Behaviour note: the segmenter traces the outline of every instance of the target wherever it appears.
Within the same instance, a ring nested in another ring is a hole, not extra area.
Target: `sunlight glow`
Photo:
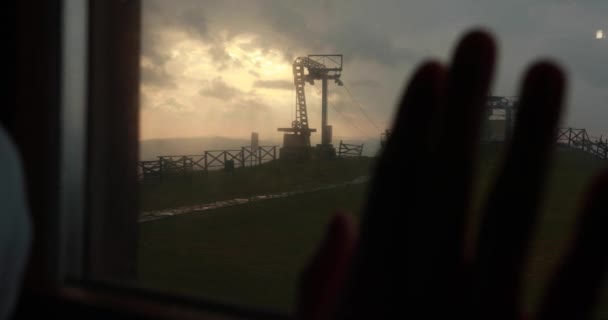
[[[605,34],[604,34],[603,30],[598,30],[596,33],[596,39],[603,39],[605,38]]]
[[[226,43],[225,51],[231,57],[240,61],[250,68],[258,72],[263,75],[278,77],[287,77],[289,80],[291,68],[282,58],[282,53],[275,50],[269,50],[265,52],[260,48],[251,48],[252,39],[242,38],[230,43]]]

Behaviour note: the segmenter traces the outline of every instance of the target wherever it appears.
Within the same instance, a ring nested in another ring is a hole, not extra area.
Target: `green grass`
[[[142,286],[241,304],[288,310],[292,308],[298,274],[321,239],[325,225],[336,207],[357,213],[365,197],[365,185],[350,185],[334,189],[302,194],[287,198],[268,200],[210,211],[183,215],[140,224],[139,279]],[[145,186],[142,192],[143,207],[147,210],[265,193],[290,190],[349,180],[368,172],[371,161],[367,159],[362,161],[332,161],[301,164],[272,163],[258,168],[248,168],[228,174],[223,172],[212,172],[194,179],[189,185],[182,181]],[[541,218],[541,227],[532,248],[532,255],[526,276],[530,284],[526,289],[525,302],[530,307],[536,303],[542,288],[564,249],[570,233],[577,202],[590,177],[606,164],[574,150],[560,150],[552,173]],[[489,146],[482,147],[475,201],[477,209],[493,180],[493,176],[500,164],[500,146]],[[602,317],[608,317],[608,303],[604,303],[600,311]],[[608,290],[605,290],[604,301],[608,301]]]
[[[527,277],[529,285],[527,300],[531,305],[537,302],[546,282],[559,261],[570,240],[576,219],[576,214],[582,205],[583,196],[590,181],[593,176],[608,165],[607,161],[600,161],[576,150],[562,149],[559,157],[552,175],[549,178],[549,186],[539,222],[540,227],[537,236],[533,245]],[[604,283],[604,292],[598,312],[601,316],[598,319],[608,319],[608,277]]]
[[[221,170],[205,172],[200,172],[191,177],[175,177],[171,179],[167,179],[162,183],[150,183],[142,184],[140,192],[140,204],[143,211],[162,209],[188,205],[207,203],[215,201],[301,189],[307,189],[324,185],[347,181],[369,173],[368,169],[372,162],[372,158],[359,158],[316,161],[305,163],[294,163],[279,161],[274,161],[253,167],[238,168],[231,172]]]
[[[287,310],[291,308],[297,277],[300,271],[320,240],[333,208],[339,208],[353,212],[357,211],[364,196],[364,185],[351,185],[335,189],[297,195],[293,197],[262,201],[252,204],[225,208],[198,214],[188,214],[142,224],[140,228],[139,279],[145,286],[194,295],[201,295],[240,304],[267,306]]]
[[[552,274],[566,248],[571,237],[575,220],[575,215],[581,205],[582,197],[591,178],[603,168],[608,168],[608,162],[599,160],[578,150],[563,148],[559,148],[556,152],[556,158],[548,178],[548,184],[539,221],[539,228],[531,246],[530,258],[525,277],[525,282],[529,285],[525,289],[524,302],[532,312],[539,301],[547,281]],[[475,206],[478,210],[482,205],[482,200],[487,194],[494,180],[495,175],[501,164],[502,149],[501,145],[489,145],[481,149],[481,160],[478,169],[478,191],[475,195]],[[608,319],[608,278],[604,285],[603,295],[598,313],[598,319]]]

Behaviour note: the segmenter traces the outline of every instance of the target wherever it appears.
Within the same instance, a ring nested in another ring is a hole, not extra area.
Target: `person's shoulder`
[[[21,166],[20,157],[16,147],[8,133],[0,125],[0,170],[6,170],[2,168],[19,168],[21,171]]]
[[[16,227],[24,232],[28,229],[29,217],[27,210],[26,193],[23,168],[20,155],[17,148],[8,133],[0,126],[0,216],[1,220],[0,225],[3,229],[7,228],[5,233],[11,233],[10,227]]]
[[[17,298],[31,242],[31,226],[27,201],[24,177],[19,152],[11,138],[4,129],[0,127],[0,285],[0,319],[7,319],[12,310]]]

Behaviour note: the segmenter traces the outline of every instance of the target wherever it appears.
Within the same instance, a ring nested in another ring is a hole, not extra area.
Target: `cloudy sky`
[[[378,132],[388,126],[400,93],[415,66],[427,58],[447,60],[456,41],[465,30],[479,25],[492,31],[499,37],[500,61],[493,89],[495,95],[515,96],[523,69],[535,59],[547,57],[559,61],[569,73],[570,88],[564,125],[588,129],[593,136],[608,135],[608,39],[596,39],[598,30],[608,30],[608,0],[573,1],[557,0],[415,0],[411,1],[385,0],[366,1],[362,0],[220,0],[214,1],[192,0],[143,0],[143,24],[141,100],[141,139],[209,136],[248,137],[253,130],[259,132],[261,139],[281,140],[276,128],[289,126],[296,108],[291,65],[295,57],[319,53],[344,53],[343,88],[330,83],[330,122],[334,127],[334,136],[350,137],[354,140],[380,136]],[[320,128],[320,83],[315,87],[307,85],[306,91],[312,128]]]

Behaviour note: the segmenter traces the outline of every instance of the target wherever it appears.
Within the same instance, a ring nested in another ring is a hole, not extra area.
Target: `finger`
[[[354,250],[356,239],[356,231],[351,217],[342,213],[338,213],[332,219],[319,249],[301,276],[297,301],[297,319],[307,320],[328,319],[335,311],[338,295],[343,288]]]
[[[427,181],[436,182],[428,187],[427,200],[428,205],[425,209],[434,220],[425,231],[427,240],[428,263],[431,269],[428,273],[433,276],[427,282],[435,296],[434,300],[440,304],[448,304],[454,307],[463,305],[455,298],[456,291],[462,290],[464,246],[464,232],[471,195],[471,188],[482,116],[493,73],[496,56],[496,47],[492,36],[482,31],[475,31],[466,35],[460,42],[455,52],[449,72],[444,108],[440,111],[438,127],[436,131],[440,132],[432,157],[434,164]]]
[[[494,68],[496,48],[492,37],[485,32],[475,31],[467,35],[460,43],[455,53],[449,75],[445,107],[441,115],[441,134],[435,150],[437,162],[434,180],[442,182],[434,186],[434,197],[441,199],[432,210],[444,228],[438,236],[442,239],[443,250],[442,254],[448,253],[452,255],[446,268],[452,268],[456,261],[460,262],[462,255],[465,214],[468,210],[473,172],[475,165],[475,149],[478,144],[481,119]]]
[[[542,302],[539,311],[539,319],[590,319],[594,304],[598,299],[600,289],[608,269],[608,251],[605,246],[608,242],[608,170],[598,178],[590,189],[589,195],[584,209],[578,223],[578,227],[572,248],[568,253],[564,262],[550,282],[547,293]]]
[[[561,111],[565,85],[564,75],[558,67],[550,63],[538,63],[527,72],[522,90],[520,108],[511,145],[508,151],[505,163],[485,206],[478,241],[477,262],[476,271],[479,276],[478,304],[483,307],[482,316],[496,315],[496,310],[501,310],[501,318],[514,319],[517,315],[508,313],[518,310],[518,295],[520,288],[521,276],[532,231],[536,222],[538,209],[544,189],[544,184],[557,125]]]
[[[347,319],[380,319],[383,315],[404,307],[401,301],[395,302],[406,284],[407,266],[404,262],[406,256],[409,263],[414,259],[403,254],[404,247],[411,237],[412,229],[419,226],[409,222],[419,201],[417,186],[421,176],[426,173],[426,155],[428,148],[425,142],[429,134],[432,115],[438,107],[441,98],[445,72],[443,67],[431,61],[419,68],[413,77],[401,102],[391,136],[381,156],[371,183],[371,188],[362,221],[360,240],[358,244],[348,290],[342,302],[339,317]],[[418,241],[414,244],[423,247],[424,243]]]
[[[387,145],[381,156],[380,162],[377,168],[376,180],[385,179],[384,173],[404,167],[403,165],[424,162],[424,157],[415,157],[411,155],[422,155],[418,152],[426,153],[428,149],[430,130],[433,115],[439,107],[440,97],[443,93],[443,84],[445,76],[445,68],[438,63],[430,61],[424,64],[417,70],[400,102]],[[412,173],[411,169],[406,172]]]

